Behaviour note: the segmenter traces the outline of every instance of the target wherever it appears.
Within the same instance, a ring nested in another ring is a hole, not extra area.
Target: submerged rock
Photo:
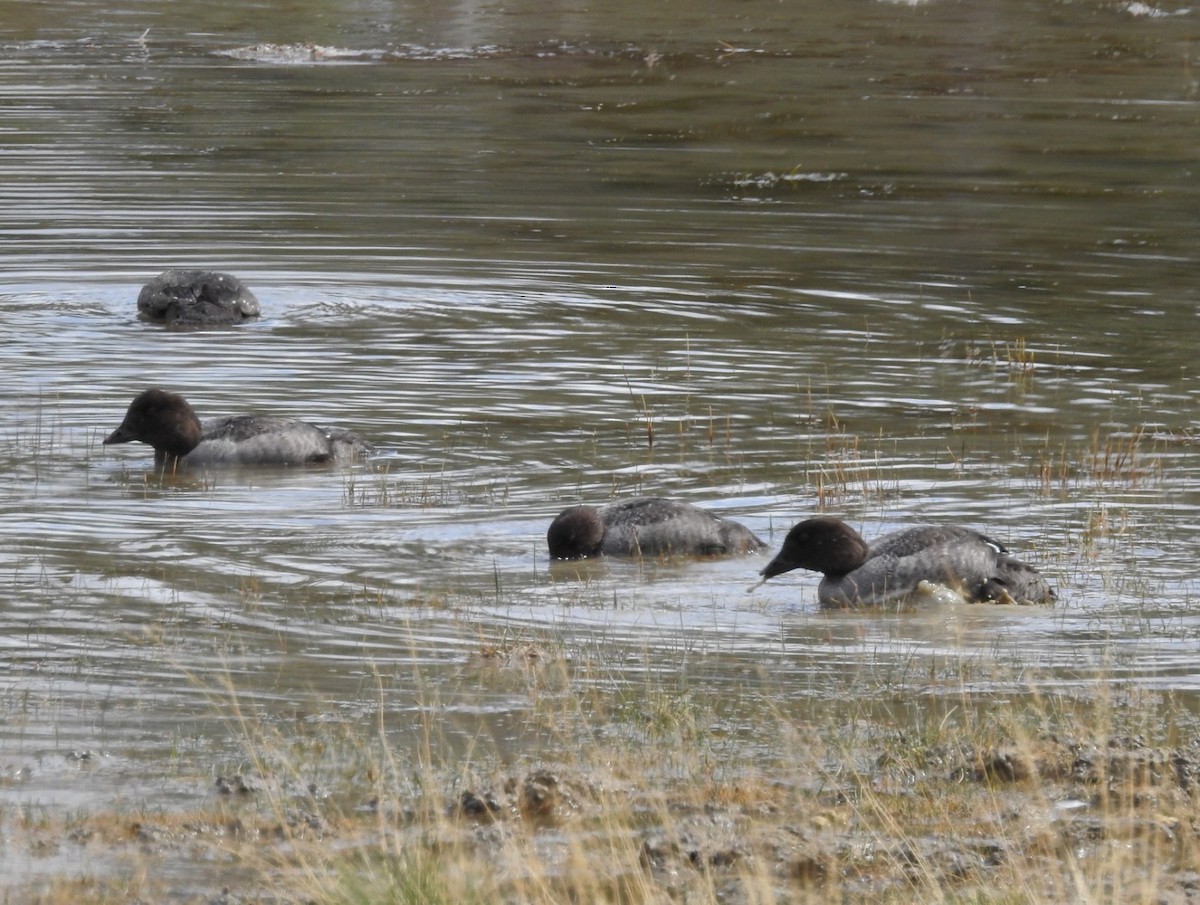
[[[232,324],[259,317],[260,307],[257,298],[241,280],[229,274],[211,271],[171,269],[159,274],[142,288],[137,301],[139,315],[142,319],[174,326],[194,326]]]

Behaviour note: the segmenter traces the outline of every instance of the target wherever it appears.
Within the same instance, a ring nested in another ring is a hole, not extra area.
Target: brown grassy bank
[[[207,903],[331,903],[791,902],[1160,903],[1200,901],[1200,815],[1195,784],[1200,772],[1200,740],[1190,706],[1173,696],[1098,686],[1085,696],[966,693],[950,706],[925,707],[907,697],[830,701],[799,721],[766,676],[745,703],[750,733],[727,724],[701,683],[653,682],[638,690],[606,687],[537,645],[484,647],[479,658],[511,682],[514,673],[532,699],[522,756],[511,761],[485,738],[470,752],[449,755],[430,720],[422,744],[399,749],[385,729],[386,713],[374,723],[326,721],[306,729],[235,719],[229,728],[244,739],[244,758],[194,780],[212,790],[208,805],[187,812],[149,807],[41,818],[3,814],[3,837],[11,877],[3,901],[14,903],[202,902]]]

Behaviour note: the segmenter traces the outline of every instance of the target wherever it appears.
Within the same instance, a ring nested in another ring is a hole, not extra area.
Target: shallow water
[[[484,735],[507,757],[527,745],[525,686],[477,667],[480,649],[532,638],[598,686],[681,678],[718,699],[763,677],[799,718],[847,693],[882,707],[1041,692],[1083,698],[1135,682],[1197,700],[1194,552],[1200,542],[1196,421],[1197,13],[1180,5],[949,3],[607,5],[604,15],[579,6],[390,3],[290,4],[285,19],[266,6],[84,3],[1,4],[0,350],[8,391],[0,397],[0,643],[3,655],[0,799],[66,808],[146,796],[202,797],[208,791],[151,780],[183,752],[204,764],[240,750],[222,683],[230,677],[247,712],[282,722],[367,719],[381,703],[401,747],[432,717],[449,752]],[[637,493],[680,497],[731,514],[776,545],[789,524],[823,506],[872,535],[922,521],[970,523],[1002,539],[1049,574],[1061,597],[1055,609],[975,607],[890,616],[818,612],[814,576],[791,573],[747,594],[763,561],[549,564],[543,530],[563,505]],[[351,471],[231,472],[158,482],[147,448],[99,445],[146,385],[178,389],[206,416],[256,409],[354,427],[380,448],[370,466]],[[171,333],[135,319],[139,285],[169,265],[234,271],[258,293],[266,316],[242,328]],[[741,690],[717,709],[751,743]]]

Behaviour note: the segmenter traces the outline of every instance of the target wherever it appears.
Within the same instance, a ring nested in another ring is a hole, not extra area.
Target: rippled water
[[[247,709],[281,719],[368,715],[383,701],[401,744],[423,713],[436,713],[450,748],[480,735],[519,749],[528,695],[472,666],[481,648],[531,637],[572,662],[604,661],[604,683],[683,673],[717,693],[762,674],[799,715],[842,694],[936,706],[947,694],[1005,695],[1033,686],[1073,697],[1130,681],[1195,696],[1198,505],[1196,443],[1197,13],[1174,4],[750,3],[610,7],[384,3],[292,4],[285,19],[264,6],[5,2],[0,27],[0,355],[8,391],[0,396],[0,615],[3,796],[67,807],[120,795],[169,757],[237,749],[212,700],[230,675]],[[763,561],[549,564],[543,530],[562,505],[638,493],[680,497],[733,515],[776,545],[789,524],[819,508],[846,516],[869,536],[916,522],[963,522],[987,529],[1046,570],[1061,594],[1056,609],[980,608],[889,616],[817,612],[814,575],[792,574],[747,594]],[[353,472],[232,472],[159,483],[145,447],[101,447],[133,395],[150,384],[182,391],[204,416],[259,410],[356,427],[381,453]],[[239,329],[170,333],[135,319],[138,287],[166,266],[209,266],[241,275],[263,301],[264,319]],[[93,752],[85,783],[70,752]]]

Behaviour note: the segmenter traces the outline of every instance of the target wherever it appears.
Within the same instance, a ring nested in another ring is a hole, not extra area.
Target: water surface
[[[369,719],[381,703],[401,749],[431,713],[450,752],[482,736],[513,758],[529,743],[526,688],[475,668],[480,650],[530,638],[598,685],[680,677],[714,697],[763,682],[800,720],[846,695],[880,703],[996,700],[1030,690],[1080,699],[1133,682],[1196,700],[1196,393],[1196,13],[1178,4],[738,3],[564,5],[379,3],[260,5],[83,2],[3,3],[0,30],[0,333],[0,537],[4,799],[67,808],[146,795],[201,799],[208,790],[150,780],[182,753],[205,765],[240,750],[220,705],[231,679],[247,712],[276,720]],[[1045,570],[1061,594],[1055,609],[954,609],[893,616],[819,613],[813,575],[791,574],[747,594],[763,561],[548,563],[543,531],[562,506],[640,493],[680,497],[736,517],[776,545],[789,524],[821,508],[848,518],[868,536],[919,522],[962,522],[986,529]],[[145,447],[101,447],[135,393],[152,384],[183,392],[204,416],[259,410],[357,428],[380,449],[369,466],[349,471],[229,472],[161,482]],[[252,285],[266,316],[240,329],[169,332],[136,320],[140,284],[171,265],[228,269]],[[737,737],[755,741],[742,690],[717,706]]]

